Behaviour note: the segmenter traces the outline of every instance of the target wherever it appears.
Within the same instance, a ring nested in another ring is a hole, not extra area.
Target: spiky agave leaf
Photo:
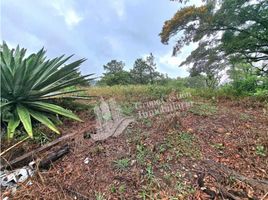
[[[21,122],[29,136],[33,136],[32,130],[31,117],[45,125],[58,134],[59,132],[50,118],[51,114],[57,114],[77,120],[81,120],[74,114],[72,112],[54,104],[48,103],[48,100],[54,98],[62,98],[62,95],[67,98],[77,98],[71,94],[82,91],[80,90],[63,91],[65,88],[79,84],[93,79],[90,78],[93,74],[83,76],[73,77],[73,75],[78,69],[85,59],[80,59],[69,64],[64,64],[73,56],[65,57],[64,55],[50,60],[45,57],[46,52],[43,48],[35,54],[32,54],[25,58],[26,49],[18,47],[15,49],[10,49],[4,41],[0,48],[1,70],[0,68],[1,80],[1,116],[3,115],[2,110],[8,109],[12,114],[7,121],[8,121],[8,138],[12,138],[15,130]]]

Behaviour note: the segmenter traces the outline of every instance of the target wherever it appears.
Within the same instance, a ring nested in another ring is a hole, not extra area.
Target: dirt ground
[[[39,171],[32,179],[32,185],[27,186],[23,183],[12,199],[95,199],[99,200],[106,199],[160,199],[164,200],[187,199],[199,200],[204,199],[268,199],[268,151],[268,116],[262,104],[226,100],[218,101],[209,101],[195,98],[193,107],[176,115],[158,115],[145,119],[138,119],[128,127],[123,134],[116,138],[110,138],[104,141],[94,142],[88,137],[88,132],[80,134],[74,140],[66,142],[71,146],[71,152],[58,161],[54,162],[52,167],[46,171]],[[80,116],[84,119],[85,123],[70,122],[62,128],[64,134],[87,127],[92,131],[94,127],[94,119],[89,112],[80,112]]]

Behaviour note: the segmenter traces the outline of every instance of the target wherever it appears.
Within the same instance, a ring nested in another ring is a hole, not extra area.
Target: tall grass
[[[173,90],[175,90],[175,88],[163,86],[155,85],[117,85],[115,86],[98,86],[94,87],[84,88],[82,89],[85,89],[87,94],[92,94],[90,95],[95,96],[107,98],[113,97],[119,100],[126,100],[130,99],[135,100],[140,100],[144,99],[145,100],[149,100],[163,98],[167,95]]]

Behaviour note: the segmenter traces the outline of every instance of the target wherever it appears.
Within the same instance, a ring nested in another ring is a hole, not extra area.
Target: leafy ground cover
[[[159,114],[151,118],[139,119],[128,127],[124,134],[117,138],[110,138],[104,141],[94,142],[85,135],[80,135],[73,141],[68,142],[72,147],[72,151],[62,159],[54,163],[50,170],[38,172],[32,180],[32,185],[23,185],[12,199],[167,199],[264,199],[267,194],[268,164],[268,122],[267,109],[263,103],[248,101],[232,101],[224,99],[206,99],[195,96],[191,99],[195,102],[193,107],[180,113],[176,116]],[[124,85],[124,89],[117,88],[96,88],[88,89],[87,93],[101,95],[105,98],[114,97],[124,107],[124,111],[130,115],[135,115],[134,102],[162,98],[157,95],[157,90],[140,88],[133,90],[127,90]],[[94,129],[95,120],[91,109],[76,112],[85,123],[79,123],[67,120],[61,128],[61,132],[64,134],[87,127]],[[171,95],[177,95],[174,91],[170,94],[168,90],[162,97],[166,99],[173,99]],[[264,180],[263,184],[255,180]]]

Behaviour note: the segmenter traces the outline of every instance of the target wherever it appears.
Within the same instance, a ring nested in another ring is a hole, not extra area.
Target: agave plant
[[[9,139],[13,138],[15,130],[21,122],[29,137],[33,137],[32,119],[35,119],[45,125],[53,131],[59,133],[53,121],[56,115],[60,115],[80,121],[79,117],[70,111],[52,103],[51,99],[60,98],[74,98],[73,93],[81,91],[76,89],[69,91],[64,90],[65,88],[90,80],[88,77],[93,75],[92,74],[84,76],[73,76],[74,73],[77,73],[79,67],[86,59],[81,59],[65,65],[65,63],[73,56],[65,57],[64,55],[53,59],[46,59],[45,55],[46,51],[42,48],[38,53],[25,56],[27,50],[18,46],[16,49],[10,49],[4,41],[0,47],[1,69],[0,74],[1,72],[1,121],[7,121],[7,135]]]

